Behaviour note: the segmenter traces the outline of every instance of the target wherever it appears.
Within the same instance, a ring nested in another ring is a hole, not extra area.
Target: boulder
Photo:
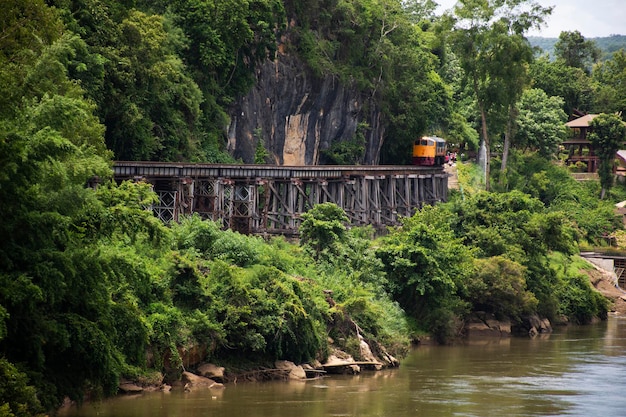
[[[292,362],[284,360],[280,360],[275,362],[275,367],[280,370],[284,370],[284,371],[288,372],[288,377],[293,380],[303,380],[307,379],[306,373],[303,367],[299,365],[296,365]]]
[[[368,343],[364,339],[361,335],[359,335],[360,347],[359,345],[360,350],[360,354],[362,361],[374,363],[372,367],[376,370],[380,370],[383,368],[383,364],[374,356]]]
[[[521,323],[515,328],[515,333],[521,335],[527,335],[531,337],[535,337],[541,334],[548,334],[552,332],[552,326],[550,322],[547,318],[541,318],[536,315],[532,315],[523,318]]]
[[[400,361],[393,356],[394,355],[389,354],[384,346],[380,345],[379,346],[380,354],[382,362],[388,367],[399,367],[400,365]]]
[[[135,394],[140,393],[144,391],[144,388],[140,386],[130,382],[120,382],[119,386],[118,387],[121,392],[127,394]]]
[[[224,376],[225,368],[209,363],[204,363],[197,367],[197,373],[201,376],[215,380],[215,381],[223,383],[224,381]]]
[[[201,363],[206,356],[207,349],[207,345],[192,345],[194,346],[181,347],[177,347],[178,353],[185,369],[192,368]]]
[[[200,388],[219,389],[224,388],[224,385],[213,380],[202,376],[196,375],[190,372],[183,372],[181,379],[184,386],[185,391],[191,391],[195,389]]]
[[[322,369],[322,365],[320,361],[316,359],[315,359],[310,362],[310,366],[314,369]]]
[[[475,312],[470,315],[470,317],[465,327],[468,338],[485,337],[510,337],[511,335],[512,329],[510,320],[497,320],[493,314],[481,312]]]

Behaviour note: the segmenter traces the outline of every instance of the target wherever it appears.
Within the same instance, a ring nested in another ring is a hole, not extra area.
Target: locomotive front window
[[[424,139],[423,138],[420,142],[421,145],[426,146],[428,145],[428,140]]]

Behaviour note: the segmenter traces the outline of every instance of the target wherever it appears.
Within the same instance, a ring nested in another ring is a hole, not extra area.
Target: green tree
[[[416,25],[408,26],[403,19],[396,22],[388,22],[389,17],[386,13],[380,17],[381,30],[388,26],[398,27],[385,38],[381,37],[376,47],[366,59],[379,61],[378,67],[372,68],[371,79],[379,80],[374,84],[375,99],[372,105],[380,105],[385,117],[387,133],[385,143],[381,152],[381,157],[384,163],[409,163],[413,141],[426,132],[442,131],[451,124],[449,119],[452,112],[452,92],[445,84],[443,80],[436,71],[437,58],[429,49],[428,39],[434,35],[421,31]]]
[[[389,292],[400,305],[418,324],[422,330],[430,331],[441,342],[446,342],[457,335],[459,319],[467,313],[469,306],[462,296],[465,291],[465,281],[474,272],[473,263],[473,250],[463,244],[462,239],[456,237],[450,225],[457,221],[456,215],[443,206],[432,207],[428,206],[404,221],[402,227],[383,239],[377,251],[377,255],[381,260],[387,275]]]
[[[408,14],[411,21],[417,24],[422,23],[425,21],[431,21],[435,19],[435,14],[438,4],[433,0],[427,0],[423,1],[417,0],[409,0],[402,3],[403,8]]]
[[[626,139],[626,127],[620,117],[616,115],[603,113],[594,118],[589,125],[590,131],[589,136],[589,140],[593,146],[595,151],[599,158],[599,166],[598,171],[602,188],[600,198],[603,199],[606,193],[613,185],[613,171],[616,153],[621,147]]]
[[[319,257],[324,252],[331,256],[339,251],[337,245],[345,239],[347,229],[345,225],[349,219],[343,210],[334,203],[323,203],[317,205],[302,215],[302,222],[299,229],[302,244],[312,248],[315,256]]]
[[[600,109],[604,109],[605,112],[622,114],[626,113],[626,51],[622,49],[613,54],[610,59],[597,63],[594,67],[592,75],[593,79],[597,84],[594,100],[594,107]]]
[[[102,270],[90,245],[80,242],[81,230],[76,219],[86,210],[94,209],[94,191],[83,186],[92,175],[106,176],[105,171],[96,171],[88,158],[82,158],[77,147],[48,127],[32,133],[2,133],[3,148],[10,147],[14,150],[6,160],[1,183],[0,208],[5,216],[0,230],[5,237],[0,245],[0,283],[0,303],[8,311],[7,338],[0,342],[0,348],[10,361],[25,364],[32,382],[37,386],[40,400],[46,409],[56,406],[64,395],[80,401],[85,384],[92,384],[97,391],[110,393],[116,390],[120,361],[119,352],[112,346],[111,337],[113,330],[109,325],[110,306]],[[66,357],[73,357],[69,365]]]
[[[255,164],[267,164],[270,159],[270,152],[266,149],[264,140],[260,137],[258,137],[256,146],[255,150],[254,161]]]
[[[518,104],[519,111],[516,121],[515,146],[521,149],[530,149],[547,158],[555,157],[559,146],[565,138],[566,132],[565,124],[567,117],[563,110],[563,100],[559,97],[550,97],[541,89],[527,89],[523,94]]]
[[[455,6],[456,24],[451,36],[454,51],[464,72],[466,81],[474,93],[480,118],[481,140],[486,149],[485,174],[485,187],[489,190],[490,155],[489,118],[505,120],[510,116],[511,104],[515,103],[522,90],[525,64],[530,61],[530,46],[523,34],[532,27],[538,27],[553,8],[545,8],[527,0],[503,1],[462,0]]]
[[[515,190],[507,193],[489,193],[483,192],[472,196],[459,206],[458,218],[462,220],[455,226],[458,234],[464,237],[465,244],[476,249],[478,257],[483,258],[502,256],[521,265],[526,268],[525,280],[528,289],[538,299],[537,312],[552,319],[556,317],[558,306],[558,299],[556,293],[556,277],[550,268],[547,256],[552,251],[559,251],[570,255],[577,250],[575,225],[567,219],[565,213],[557,211],[546,213],[542,201]]]
[[[114,343],[116,330],[112,323],[113,309],[107,284],[108,279],[92,237],[99,224],[86,222],[87,218],[95,219],[102,210],[94,190],[85,186],[93,177],[106,178],[111,175],[109,153],[104,144],[103,127],[94,113],[95,107],[85,97],[84,90],[69,78],[69,73],[78,66],[73,59],[83,43],[76,35],[66,34],[48,43],[46,38],[32,50],[25,48],[18,54],[31,58],[14,62],[15,72],[2,74],[19,91],[20,97],[12,97],[12,111],[0,113],[0,210],[3,214],[0,232],[4,237],[0,243],[0,304],[4,313],[2,331],[6,336],[0,342],[0,351],[9,362],[18,363],[37,390],[37,397],[46,411],[57,406],[64,396],[80,401],[88,385],[94,394],[115,392],[123,358]]]
[[[47,6],[43,0],[4,0],[0,3],[4,14],[0,20],[0,116],[14,116],[20,107],[16,105],[24,92],[22,86],[26,77],[25,70],[32,63],[45,47],[49,45],[62,35],[62,23],[54,9]]]
[[[507,111],[504,132],[504,141],[502,149],[501,171],[505,172],[507,167],[509,152],[514,133],[515,120],[518,115],[517,103],[522,95],[528,80],[527,68],[532,59],[532,51],[527,40],[523,36],[509,37],[509,43],[501,47],[503,56],[497,59],[504,60],[505,56],[508,57],[510,64],[504,67],[500,75],[503,79],[503,84],[500,88],[503,93],[503,103]]]
[[[27,376],[4,358],[0,358],[0,416],[7,417],[30,417],[43,415],[43,410],[37,396],[35,388],[29,385]]]
[[[559,38],[554,47],[556,57],[564,62],[567,66],[581,69],[590,75],[592,65],[600,59],[601,52],[593,40],[587,40],[582,36],[580,32],[576,31],[564,31],[560,33]]]
[[[344,165],[356,165],[363,161],[363,159],[365,152],[365,142],[366,144],[365,131],[370,127],[365,123],[360,123],[357,127],[355,134],[352,140],[334,143],[327,149],[321,152],[328,159],[331,164]]]
[[[533,87],[541,89],[549,96],[557,96],[563,98],[564,102],[563,109],[567,115],[571,115],[575,112],[587,112],[591,111],[593,102],[593,86],[590,78],[583,69],[567,66],[561,61],[551,61],[548,56],[542,56],[534,61],[530,67],[530,73]]]
[[[176,33],[168,32],[166,19],[158,15],[150,15],[137,11],[131,11],[120,23],[111,22],[116,30],[111,36],[102,52],[106,59],[105,64],[106,74],[102,93],[98,95],[99,110],[107,127],[106,138],[108,147],[114,152],[117,159],[130,160],[159,160],[174,161],[182,159],[192,160],[197,159],[201,144],[200,123],[200,104],[202,100],[202,93],[188,72],[180,57],[176,48],[182,48],[175,37]]]
[[[467,288],[467,295],[473,306],[474,311],[483,311],[491,313],[500,318],[508,318],[518,323],[522,317],[536,312],[537,300],[533,294],[527,290],[525,276],[526,272],[523,266],[502,256],[496,256],[476,260],[476,273],[468,277]]]

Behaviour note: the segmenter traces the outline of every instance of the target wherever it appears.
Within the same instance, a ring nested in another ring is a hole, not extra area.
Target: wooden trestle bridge
[[[145,181],[152,185],[160,200],[152,208],[155,215],[164,222],[176,221],[183,215],[198,213],[201,217],[219,222],[226,228],[249,234],[280,234],[290,236],[297,235],[302,214],[317,204],[327,202],[335,203],[346,212],[352,225],[371,225],[377,229],[399,224],[399,218],[410,216],[425,204],[432,204],[447,200],[448,186],[448,175],[441,167],[393,166],[283,166],[261,165],[228,165],[119,161],[114,164],[115,179],[119,182],[124,180]]]

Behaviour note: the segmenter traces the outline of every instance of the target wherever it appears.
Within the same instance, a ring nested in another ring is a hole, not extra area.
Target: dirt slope
[[[615,287],[613,283],[613,277],[609,272],[598,269],[593,269],[585,271],[588,275],[593,286],[604,295],[613,301],[613,305],[611,311],[621,315],[626,315],[626,292]]]

